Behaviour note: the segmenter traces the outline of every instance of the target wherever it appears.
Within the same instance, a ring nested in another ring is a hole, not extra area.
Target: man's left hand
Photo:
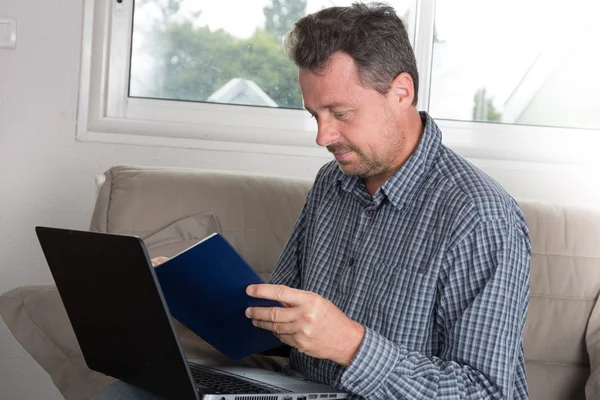
[[[246,316],[252,319],[255,326],[271,331],[284,343],[296,348],[301,352],[317,358],[328,359],[346,367],[350,365],[364,337],[364,327],[348,317],[330,301],[314,293],[295,289],[280,285],[261,284],[248,286],[247,294],[253,297],[274,300],[283,303],[286,307],[251,307],[246,310]]]

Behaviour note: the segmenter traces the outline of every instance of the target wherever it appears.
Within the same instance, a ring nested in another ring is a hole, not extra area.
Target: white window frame
[[[119,143],[159,146],[322,157],[328,153],[315,145],[316,124],[306,111],[274,108],[133,98],[128,97],[128,87],[133,5],[133,0],[85,0],[79,101],[77,125],[77,139],[83,141]],[[465,157],[475,159],[538,162],[554,164],[569,164],[600,165],[600,158],[595,156],[600,147],[600,130],[560,128],[446,120],[435,120],[442,130],[444,143]],[[417,0],[414,45],[420,77],[419,100],[418,108],[423,111],[429,108],[430,79],[433,49],[435,0]]]

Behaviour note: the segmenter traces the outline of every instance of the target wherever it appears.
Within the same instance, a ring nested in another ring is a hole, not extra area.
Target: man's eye
[[[334,112],[333,114],[335,118],[341,119],[345,117],[347,113],[345,112]]]

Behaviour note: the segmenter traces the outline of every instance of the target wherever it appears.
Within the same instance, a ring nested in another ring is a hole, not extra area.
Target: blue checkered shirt
[[[319,172],[298,220],[277,264],[271,282],[313,292],[331,301],[349,317],[365,326],[365,336],[350,366],[346,368],[331,361],[312,358],[293,349],[286,372],[352,393],[352,399],[528,399],[522,338],[528,304],[531,247],[526,224],[517,203],[492,179],[442,144],[440,129],[426,113],[420,113],[425,126],[419,145],[407,163],[371,197],[360,179],[343,174],[334,162],[325,165]]]

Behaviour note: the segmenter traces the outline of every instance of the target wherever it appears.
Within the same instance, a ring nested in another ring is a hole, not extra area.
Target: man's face
[[[404,143],[404,135],[393,106],[393,101],[389,94],[385,97],[375,90],[361,85],[354,60],[347,54],[339,52],[332,56],[326,69],[317,73],[301,69],[299,73],[299,81],[303,96],[305,107],[316,119],[318,127],[317,144],[326,147],[335,157],[342,171],[347,174],[358,176],[364,179],[385,175],[398,169],[396,160]]]

